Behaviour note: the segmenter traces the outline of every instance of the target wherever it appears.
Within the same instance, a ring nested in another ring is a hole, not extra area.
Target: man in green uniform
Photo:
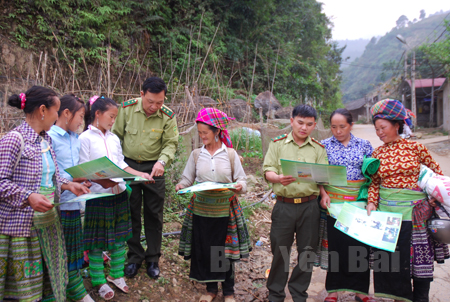
[[[280,158],[310,163],[329,164],[325,147],[309,136],[315,127],[317,114],[315,109],[307,105],[298,105],[293,110],[291,121],[292,132],[275,138],[270,144],[265,158],[263,167],[266,180],[273,183],[273,191],[278,197],[272,213],[272,223],[270,236],[273,258],[270,272],[267,282],[267,287],[269,291],[269,300],[277,302],[285,300],[285,288],[289,273],[290,252],[295,236],[299,256],[298,263],[294,268],[288,284],[289,290],[295,302],[305,302],[308,296],[307,291],[310,283],[315,256],[314,251],[318,244],[320,209],[319,211],[318,194],[324,199],[329,198],[324,189],[316,184],[300,183],[292,176],[283,174],[280,163]]]
[[[137,273],[143,261],[147,262],[147,274],[152,278],[158,278],[160,272],[158,262],[160,255],[162,236],[163,210],[165,191],[165,184],[164,171],[174,158],[178,142],[178,130],[175,115],[164,103],[167,87],[163,80],[157,77],[152,77],[145,80],[142,87],[141,97],[123,102],[112,130],[121,140],[125,160],[129,166],[136,170],[149,173],[153,180],[149,183],[141,183],[130,185],[132,189],[130,201],[133,237],[128,241],[128,263],[125,269],[125,276],[134,277]],[[147,251],[142,246],[140,240],[142,227],[141,220],[142,201],[143,205],[144,227],[147,246]]]

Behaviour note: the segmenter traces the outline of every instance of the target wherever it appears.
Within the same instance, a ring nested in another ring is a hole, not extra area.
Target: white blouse
[[[122,169],[123,169],[129,166],[124,160],[122,149],[119,138],[116,135],[109,131],[104,135],[102,131],[92,125],[89,125],[88,129],[79,136],[79,139],[81,143],[80,152],[80,159],[79,164],[80,164],[106,156],[115,164]],[[124,182],[120,183],[114,187],[105,189],[99,184],[92,182],[92,185],[90,189],[92,192],[109,193],[118,194],[124,191],[126,187]]]
[[[232,177],[231,165],[226,146],[222,142],[222,147],[220,148],[211,156],[204,146],[201,149],[196,167],[193,152],[191,153],[183,173],[181,181],[178,183],[186,187],[191,186],[195,181],[199,182],[204,182],[209,181],[223,183],[232,183],[234,178],[242,187],[241,193],[246,193],[246,176],[237,153],[235,150],[234,163],[234,177]]]

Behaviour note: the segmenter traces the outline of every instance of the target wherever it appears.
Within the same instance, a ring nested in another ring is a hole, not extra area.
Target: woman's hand
[[[236,193],[239,193],[243,188],[244,187],[240,184],[237,184],[233,187],[236,189],[229,189],[232,191]]]
[[[147,184],[155,183],[155,181],[152,176],[152,175],[143,172],[141,175],[141,177],[150,180],[147,182],[144,183]]]
[[[176,192],[184,188],[184,186],[180,184],[177,184],[175,188]]]
[[[143,172],[140,177],[153,181],[153,179],[150,174]]]
[[[54,207],[52,203],[44,196],[40,194],[36,193],[31,193],[28,198],[28,202],[32,209],[38,212],[44,213],[53,208]]]
[[[87,187],[80,183],[76,182],[70,182],[61,186],[61,189],[65,190],[69,190],[73,193],[78,196],[92,192]]]
[[[117,185],[117,183],[108,179],[102,179],[98,180],[91,180],[96,183],[97,183],[103,187],[103,188],[108,189],[106,188],[111,188]]]
[[[368,205],[366,207],[367,213],[369,217],[371,213],[371,211],[376,211],[377,209],[376,205],[373,203],[368,203]]]

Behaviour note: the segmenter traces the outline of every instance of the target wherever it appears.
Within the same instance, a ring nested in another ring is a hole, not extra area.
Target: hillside
[[[399,42],[396,38],[398,34],[402,35],[410,46],[416,47],[424,43],[431,43],[436,39],[445,28],[443,18],[449,19],[449,11],[441,14],[431,16],[416,23],[409,22],[406,26],[399,28],[395,27],[388,33],[378,40],[374,37],[370,41],[365,48],[364,53],[358,58],[353,61],[348,68],[343,69],[343,77],[341,87],[344,102],[355,100],[362,97],[377,86],[378,84],[403,71],[403,60],[401,63],[402,55],[406,49],[405,45]],[[383,64],[389,64],[388,70],[383,70]]]
[[[338,40],[336,41],[338,44],[340,48],[345,47],[345,49],[342,54],[342,58],[343,60],[341,64],[341,69],[344,69],[348,67],[350,63],[363,54],[364,51],[366,46],[369,42],[371,40],[367,39],[359,39],[357,40]]]
[[[28,0],[2,1],[2,13],[0,17],[0,38],[2,52],[0,58],[0,77],[7,82],[13,79],[50,86],[62,93],[72,91],[87,100],[94,93],[112,95],[117,102],[139,94],[139,87],[145,77],[156,75],[161,77],[168,83],[171,104],[185,101],[185,86],[189,87],[191,93],[201,91],[202,95],[225,102],[240,95],[251,100],[262,91],[271,90],[286,104],[313,100],[329,111],[340,104],[340,72],[341,52],[331,40],[330,21],[322,11],[322,4],[315,0],[270,0],[260,1],[196,0],[139,1],[102,0],[96,1],[74,0]],[[8,89],[0,88],[0,94]]]

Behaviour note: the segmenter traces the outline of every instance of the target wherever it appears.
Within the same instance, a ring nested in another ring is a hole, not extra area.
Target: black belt
[[[291,203],[298,204],[310,201],[315,199],[318,197],[315,195],[311,195],[306,197],[293,198],[289,198],[281,196],[277,196],[277,200],[280,201],[287,203]]]
[[[154,163],[158,160],[149,161],[147,161],[135,160],[130,158],[126,158],[126,159],[131,160],[139,164],[150,163]]]

